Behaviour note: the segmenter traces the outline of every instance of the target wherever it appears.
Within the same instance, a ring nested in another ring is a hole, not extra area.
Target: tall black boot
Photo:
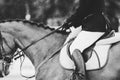
[[[85,67],[85,63],[81,53],[78,49],[75,49],[72,55],[72,60],[74,61],[76,69],[75,67],[75,69],[73,73],[73,75],[72,80],[86,80]]]

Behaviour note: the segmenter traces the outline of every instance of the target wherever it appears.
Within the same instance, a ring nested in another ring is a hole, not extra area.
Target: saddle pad
[[[86,62],[86,69],[88,70],[97,69],[104,66],[106,62],[108,57],[107,58],[108,52],[108,51],[111,45],[98,45],[100,46],[95,46],[94,51],[92,54],[91,58]]]
[[[107,59],[108,51],[112,43],[114,43],[120,41],[120,33],[115,33],[115,35],[116,36],[105,39],[103,39],[97,42],[95,48],[94,47],[95,53],[94,51],[91,57],[86,63],[86,69],[88,70],[97,69],[104,66],[106,63]],[[74,65],[73,61],[71,60],[67,54],[66,46],[62,48],[64,49],[61,50],[60,56],[60,60],[61,66],[62,66],[67,69],[73,69]],[[99,60],[98,59],[96,55],[96,52],[99,58]],[[100,65],[99,67],[99,62],[100,60]]]
[[[107,60],[108,51],[112,43],[116,43],[116,42],[120,41],[120,33],[115,33],[115,35],[116,36],[105,39],[103,39],[97,42],[95,48],[94,49],[96,52],[99,58],[100,62],[100,66],[99,67],[99,62],[97,57],[95,53],[94,51],[92,55],[92,56],[88,61],[86,64],[86,69],[89,70],[93,69],[97,69],[104,66]]]
[[[101,45],[97,46],[93,49],[97,52],[95,53],[94,51],[91,57],[86,63],[86,69],[88,70],[97,69],[104,66],[107,60],[108,51],[111,45]],[[65,47],[64,49],[66,50],[61,51],[65,54],[60,54],[60,60],[61,66],[65,68],[66,69],[74,69],[75,67],[74,68],[74,63],[73,62],[67,54],[67,51]],[[100,59],[100,65],[102,66],[99,66],[99,61]],[[97,58],[96,53],[98,56],[98,58]],[[99,58],[99,60],[98,59]]]

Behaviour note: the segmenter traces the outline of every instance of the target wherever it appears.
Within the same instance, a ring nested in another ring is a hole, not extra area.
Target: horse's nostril
[[[10,72],[9,71],[5,71],[5,76],[7,76]]]
[[[3,78],[4,77],[1,71],[0,73],[0,78]]]

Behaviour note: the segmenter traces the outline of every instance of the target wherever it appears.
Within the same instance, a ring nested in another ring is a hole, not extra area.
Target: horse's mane
[[[50,29],[52,31],[56,29],[54,28],[52,28],[47,25],[46,25],[42,23],[37,23],[33,21],[22,19],[9,19],[5,20],[1,20],[0,23],[11,22],[15,21],[18,22],[22,22],[23,24],[27,24],[26,23],[31,25],[35,25],[35,26],[44,28],[45,29]],[[65,31],[67,30],[56,30],[57,33],[65,34],[69,34],[70,33]]]

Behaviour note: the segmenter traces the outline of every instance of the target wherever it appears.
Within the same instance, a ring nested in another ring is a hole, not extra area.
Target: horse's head
[[[9,73],[9,68],[11,63],[14,56],[14,54],[17,48],[13,38],[12,36],[6,33],[2,32],[0,32],[0,77],[3,77],[8,75]]]

